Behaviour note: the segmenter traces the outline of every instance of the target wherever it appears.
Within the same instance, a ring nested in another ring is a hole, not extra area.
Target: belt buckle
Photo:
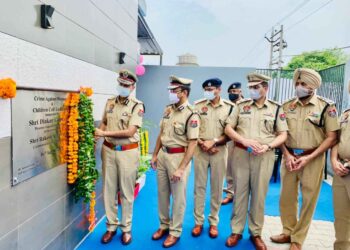
[[[293,151],[294,155],[298,156],[304,153],[304,150],[300,149],[293,149]]]
[[[115,148],[116,151],[122,151],[122,146],[120,145],[116,145]]]

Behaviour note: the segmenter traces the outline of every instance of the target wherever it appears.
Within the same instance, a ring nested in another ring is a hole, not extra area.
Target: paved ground
[[[333,243],[335,239],[334,236],[334,230],[333,223],[328,221],[321,221],[313,220],[306,240],[303,246],[303,249],[308,250],[333,250]],[[269,236],[281,233],[282,229],[281,223],[280,221],[280,217],[265,216],[265,220],[263,232],[263,236],[264,240],[267,245],[269,250],[289,250],[289,244],[275,244],[270,241]]]

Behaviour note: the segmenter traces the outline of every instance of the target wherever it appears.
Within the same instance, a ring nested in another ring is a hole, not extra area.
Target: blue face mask
[[[118,94],[122,97],[128,97],[130,95],[131,91],[129,88],[124,87],[120,85],[117,85],[117,90]]]
[[[232,102],[236,101],[239,97],[241,95],[233,93],[229,93],[229,98],[231,102]]]
[[[249,92],[250,96],[253,100],[257,100],[260,99],[261,95],[259,89],[250,89]]]
[[[204,91],[204,98],[208,99],[209,100],[213,100],[215,97],[215,95],[213,91]]]

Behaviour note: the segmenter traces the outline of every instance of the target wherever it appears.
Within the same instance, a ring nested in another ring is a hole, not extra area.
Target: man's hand
[[[302,156],[296,160],[294,166],[293,171],[297,171],[301,169],[307,165],[310,161],[311,160],[309,156]]]
[[[267,145],[262,145],[260,150],[257,151],[253,151],[253,154],[256,155],[261,155],[265,153],[269,150],[269,146]]]
[[[331,163],[334,173],[338,176],[342,177],[348,174],[349,174],[349,169],[345,167],[344,166],[340,161],[336,160],[337,161],[332,161]]]
[[[153,170],[156,170],[157,168],[157,155],[153,155],[151,161],[151,166]]]
[[[285,161],[286,165],[285,163],[287,169],[289,172],[293,171],[293,170],[295,167],[295,163],[297,159],[292,155],[292,154],[289,153],[285,154]]]
[[[105,131],[102,130],[98,128],[96,128],[95,131],[95,137],[100,138],[100,137],[104,137],[105,135]]]
[[[180,181],[184,173],[184,171],[180,166],[173,174],[171,178],[172,181],[175,182]]]
[[[252,148],[253,151],[257,152],[261,150],[262,150],[262,146],[258,141],[251,139],[245,139],[242,143],[245,147],[250,148]]]
[[[205,140],[201,146],[206,152],[210,149],[215,145],[215,141],[213,140],[206,140],[206,142]]]
[[[219,149],[217,147],[213,147],[207,151],[209,155],[213,155],[219,152]]]

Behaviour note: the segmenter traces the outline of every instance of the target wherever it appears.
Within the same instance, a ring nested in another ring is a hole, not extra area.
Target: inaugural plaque
[[[59,133],[59,115],[63,108],[63,104],[67,93],[50,91],[22,90],[18,90],[16,98],[12,99],[12,164],[13,172],[12,184],[16,185],[23,181],[59,165],[60,164]]]

